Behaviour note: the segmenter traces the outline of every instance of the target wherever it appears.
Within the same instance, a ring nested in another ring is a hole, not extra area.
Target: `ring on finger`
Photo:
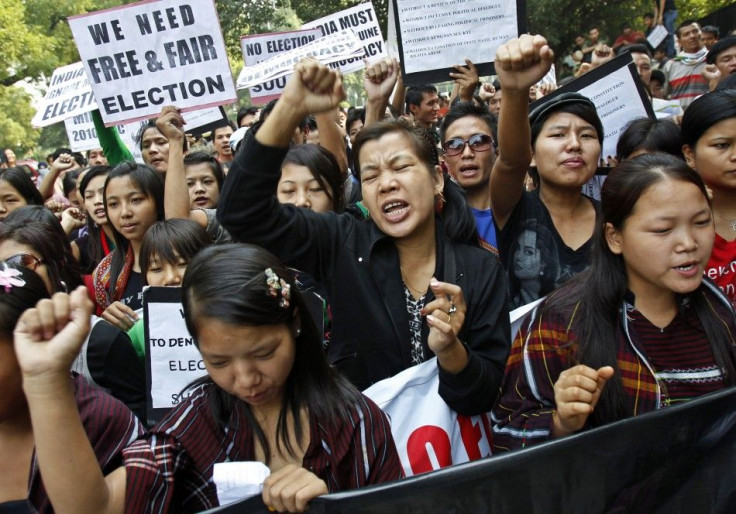
[[[452,302],[450,304],[450,309],[449,307],[448,313],[450,316],[457,311],[457,309],[456,305]]]

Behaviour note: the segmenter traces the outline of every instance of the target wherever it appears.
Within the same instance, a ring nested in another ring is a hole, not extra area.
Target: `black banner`
[[[736,513],[736,387],[676,407],[672,407],[524,450],[496,456],[387,484],[321,497],[310,502],[309,513],[438,513],[442,512],[465,513],[503,512],[508,513],[725,513]],[[259,497],[208,511],[212,513],[270,513]]]

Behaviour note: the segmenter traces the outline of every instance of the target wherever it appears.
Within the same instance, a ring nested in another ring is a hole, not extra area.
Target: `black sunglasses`
[[[6,263],[11,264],[18,266],[19,265],[32,271],[35,271],[38,266],[44,263],[44,261],[29,253],[21,253],[8,257],[5,261]]]
[[[448,156],[454,156],[463,152],[466,144],[470,147],[472,151],[479,152],[484,152],[490,150],[493,145],[493,139],[491,136],[484,134],[476,134],[465,140],[458,138],[453,138],[444,142],[442,146],[444,153]]]

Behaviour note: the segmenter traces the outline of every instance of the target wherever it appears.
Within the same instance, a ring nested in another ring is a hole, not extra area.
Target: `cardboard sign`
[[[230,103],[237,98],[214,3],[212,0],[148,0],[128,5],[70,17],[69,23],[103,119],[107,126],[158,116],[163,105],[175,105],[184,111]]]
[[[352,29],[363,44],[365,59],[371,64],[380,60],[388,55],[372,2],[365,2],[344,10],[310,22],[303,25],[304,29],[318,28],[323,36],[328,36],[341,30]],[[332,67],[338,67],[343,74],[354,72],[365,68],[364,60],[360,56],[331,64]]]
[[[323,36],[319,29],[310,29],[301,31],[281,32],[241,37],[241,45],[245,66],[252,66],[283,53],[305,45]],[[277,79],[269,80],[262,84],[258,84],[249,88],[252,104],[257,105],[263,105],[274,99],[278,98],[285,87],[288,75]]]
[[[312,57],[325,65],[363,55],[363,46],[352,30],[344,30],[335,34],[315,40],[303,46],[294,49],[252,66],[244,67],[238,77],[237,84],[238,89],[250,87],[283,77],[292,73],[295,65],[302,59],[306,57]]]
[[[143,294],[144,318],[146,345],[147,420],[155,422],[159,420],[168,410],[177,405],[184,399],[183,392],[189,384],[207,374],[202,358],[186,327],[181,302],[181,288],[169,287],[146,287]]]
[[[630,53],[627,52],[609,61],[563,86],[530,106],[530,111],[538,104],[566,92],[576,91],[589,98],[595,105],[604,130],[604,136],[601,157],[616,156],[616,146],[620,134],[634,118],[647,117],[654,119],[655,115]]]
[[[31,122],[34,127],[45,127],[61,121],[67,118],[97,109],[97,104],[82,64],[79,62],[58,68],[53,73],[50,81],[49,88]]]
[[[454,65],[463,64],[467,58],[474,63],[480,76],[493,75],[492,63],[498,46],[524,32],[525,2],[518,0],[500,0],[494,3],[483,0],[391,0],[394,17],[388,21],[396,26],[388,32],[396,31],[405,85],[414,85],[448,81]]]

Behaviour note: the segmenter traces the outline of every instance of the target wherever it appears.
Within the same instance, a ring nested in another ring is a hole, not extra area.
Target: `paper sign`
[[[149,0],[119,7],[71,17],[69,23],[103,119],[107,126],[158,116],[163,105],[173,104],[184,111],[230,103],[237,98],[214,3],[212,0]]]
[[[167,287],[149,287],[144,290],[143,296],[146,345],[146,364],[148,421],[158,419],[169,409],[177,405],[186,398],[182,393],[189,384],[206,374],[204,363],[185,324],[181,302],[181,288]]]
[[[657,25],[652,31],[647,38],[647,41],[652,48],[655,49],[662,43],[669,34],[666,28],[662,25]]]
[[[352,29],[363,44],[365,58],[369,64],[379,61],[388,55],[372,2],[365,2],[344,10],[310,22],[303,25],[303,29],[318,28],[323,36],[328,36],[341,30]],[[339,66],[340,71],[345,74],[364,69],[365,65],[362,58],[357,57],[332,65]]]
[[[69,118],[65,119],[64,122],[69,142],[69,148],[74,152],[82,152],[100,147],[93,121],[90,113],[85,113]]]
[[[323,36],[319,29],[310,29],[308,30],[263,34],[251,36],[245,36],[241,38],[241,45],[245,66],[252,66],[283,53],[305,45]],[[261,105],[279,97],[287,81],[287,75],[249,88],[252,104]]]
[[[97,108],[97,104],[82,64],[80,62],[57,68],[52,75],[48,90],[31,122],[34,127],[45,127],[61,121],[67,118],[93,110]]]
[[[363,46],[352,30],[347,29],[326,37],[321,38],[252,66],[243,68],[238,78],[237,85],[238,89],[250,87],[291,74],[295,65],[302,59],[306,57],[312,57],[324,64],[329,64],[357,56],[363,56]]]
[[[484,0],[390,0],[394,4],[393,9],[401,57],[402,70],[405,76],[404,82],[409,85],[447,81],[454,65],[463,64],[467,58],[474,63],[481,76],[492,74],[492,63],[497,47],[523,32],[519,20],[523,20],[524,3],[517,0],[506,0],[495,2]]]

